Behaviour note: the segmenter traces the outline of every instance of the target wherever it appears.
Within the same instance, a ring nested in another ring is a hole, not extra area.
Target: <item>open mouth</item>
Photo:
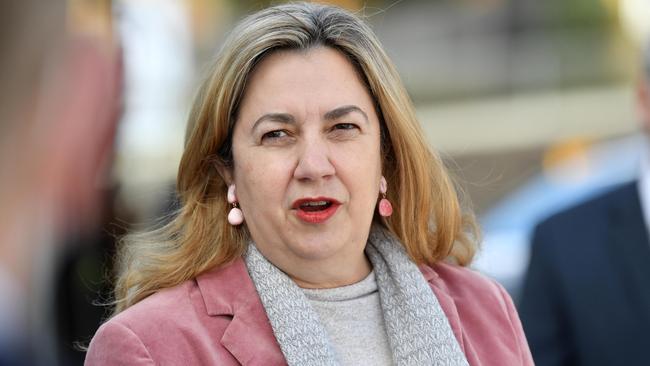
[[[292,207],[295,211],[297,217],[304,222],[312,224],[322,223],[326,221],[335,214],[341,203],[334,199],[326,197],[317,197],[315,198],[309,198],[296,200],[293,204]]]
[[[299,205],[299,209],[302,210],[309,212],[323,211],[332,206],[333,203],[330,201],[326,201],[322,200],[324,201],[311,201],[303,203]]]

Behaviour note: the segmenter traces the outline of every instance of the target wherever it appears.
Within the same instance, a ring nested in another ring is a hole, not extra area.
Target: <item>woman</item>
[[[186,147],[178,173],[178,192],[183,206],[172,222],[157,231],[129,238],[124,245],[116,291],[115,316],[99,329],[88,350],[87,364],[319,365],[323,364],[496,365],[532,364],[526,341],[510,298],[499,285],[460,266],[470,263],[474,250],[471,218],[461,213],[457,195],[439,159],[428,150],[408,97],[395,70],[371,30],[355,16],[335,7],[294,3],[270,8],[248,17],[235,28],[201,90],[191,114]]]

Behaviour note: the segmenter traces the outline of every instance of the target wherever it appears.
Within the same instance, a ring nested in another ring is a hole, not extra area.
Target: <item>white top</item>
[[[330,341],[339,360],[342,365],[393,365],[392,355],[385,327],[376,280],[373,270],[366,278],[359,282],[351,285],[330,289],[302,289],[308,300],[318,315],[328,334]]]

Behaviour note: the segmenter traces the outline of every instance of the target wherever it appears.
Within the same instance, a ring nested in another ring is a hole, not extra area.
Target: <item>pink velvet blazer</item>
[[[163,290],[141,301],[103,324],[94,336],[86,357],[86,365],[287,365],[276,340],[262,304],[242,260],[238,259],[226,267],[208,272],[173,288]],[[450,323],[454,333],[471,366],[534,365],[517,313],[510,297],[499,284],[470,270],[445,264],[439,264],[433,267],[421,266],[421,271],[437,297]]]

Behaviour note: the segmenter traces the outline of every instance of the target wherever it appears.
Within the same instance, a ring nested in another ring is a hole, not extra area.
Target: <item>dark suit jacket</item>
[[[640,205],[637,183],[629,183],[601,196],[551,217],[536,228],[533,238],[531,262],[525,282],[520,307],[520,315],[537,366],[556,365],[650,365],[650,244]]]

